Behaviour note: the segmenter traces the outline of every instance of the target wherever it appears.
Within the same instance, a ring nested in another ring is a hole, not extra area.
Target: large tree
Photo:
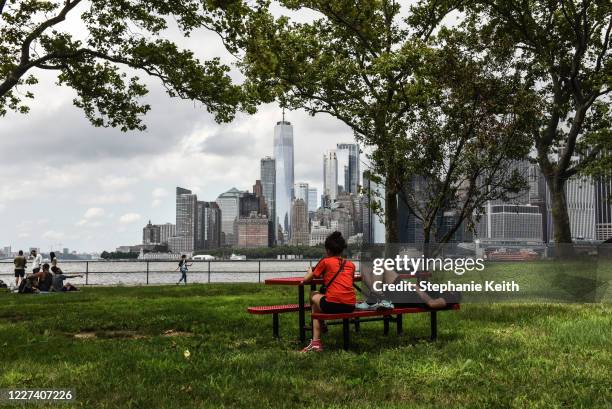
[[[439,243],[448,243],[463,224],[473,228],[487,201],[515,199],[526,187],[526,176],[517,165],[524,162],[529,152],[529,132],[537,101],[519,77],[510,79],[497,75],[506,68],[486,55],[478,55],[460,32],[444,29],[430,41],[431,49],[425,57],[424,66],[415,72],[414,80],[421,84],[422,96],[412,110],[413,114],[405,135],[396,139],[392,157],[375,150],[371,159],[376,169],[393,160],[404,177],[394,179],[400,198],[410,210],[410,216],[421,222],[425,251],[436,252]],[[453,217],[446,217],[443,229],[439,222],[448,211]]]
[[[296,109],[301,108],[313,115],[328,114],[342,121],[352,129],[357,140],[376,149],[380,154],[392,159],[396,140],[406,134],[414,106],[422,91],[414,81],[414,70],[423,67],[427,52],[426,39],[433,33],[430,29],[417,33],[411,31],[403,16],[400,2],[392,0],[309,0],[280,0],[281,4],[289,9],[314,11],[316,16],[312,21],[303,23],[294,22],[285,17],[274,18],[268,11],[266,2],[262,2],[263,7],[253,13],[246,27],[246,35],[240,45],[245,51],[242,67],[248,79],[248,86],[253,87],[266,100],[279,99],[284,106]],[[394,159],[379,162],[378,170],[383,174],[385,183],[385,210],[386,242],[398,242],[397,219],[397,180],[407,176],[399,174],[402,170]],[[440,1],[421,17],[428,27],[434,27],[453,8]]]
[[[81,108],[93,125],[118,127],[123,130],[143,129],[142,117],[150,108],[139,100],[148,92],[137,74],[158,78],[170,96],[201,101],[219,122],[233,119],[236,109],[254,110],[252,106],[248,104],[240,87],[233,85],[228,74],[229,68],[217,59],[200,62],[191,51],[183,50],[164,36],[169,25],[176,25],[182,34],[188,36],[193,30],[203,27],[223,33],[226,12],[235,17],[240,15],[241,4],[237,1],[211,2],[193,0],[169,1],[153,0],[18,0],[0,0],[0,117],[9,111],[28,112],[28,99],[35,98],[29,87],[38,82],[37,74],[44,70],[57,72],[59,84],[69,86],[76,91],[75,105]]]
[[[612,61],[611,57],[612,27],[612,1],[603,0],[473,0],[467,8],[469,17],[463,27],[478,39],[481,50],[509,64],[508,70],[503,74],[522,77],[541,101],[541,112],[534,120],[532,139],[538,164],[546,180],[550,193],[555,243],[568,243],[572,241],[565,191],[566,181],[587,171],[607,172],[612,168],[612,161],[603,154],[612,147],[610,97],[612,90]],[[422,2],[424,8],[430,2]]]

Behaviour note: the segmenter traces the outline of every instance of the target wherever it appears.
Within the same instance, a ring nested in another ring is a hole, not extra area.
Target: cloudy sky
[[[46,73],[37,73],[41,83],[34,88],[36,99],[27,115],[11,113],[0,119],[0,181],[0,246],[12,246],[13,251],[38,246],[45,251],[67,247],[73,250],[92,252],[113,249],[117,246],[140,243],[143,225],[150,219],[155,223],[174,222],[175,213],[174,190],[176,186],[192,189],[200,200],[214,200],[221,193],[232,187],[250,190],[255,179],[259,178],[259,159],[272,153],[273,127],[282,114],[276,105],[261,106],[255,115],[239,115],[232,123],[220,125],[199,104],[168,98],[156,81],[150,81],[150,93],[145,100],[153,106],[146,118],[147,131],[123,133],[118,130],[93,128],[78,109],[71,104],[74,94],[69,88],[55,86],[55,76]],[[352,132],[343,124],[328,116],[309,117],[305,112],[293,111],[286,114],[294,126],[295,162],[295,182],[306,181],[322,189],[322,152],[335,146],[337,142],[353,142]],[[231,60],[214,34],[199,31],[186,40],[176,33],[168,34],[183,46],[191,49],[202,59],[220,55],[228,64]],[[79,23],[73,19],[66,23],[71,30],[80,31]]]

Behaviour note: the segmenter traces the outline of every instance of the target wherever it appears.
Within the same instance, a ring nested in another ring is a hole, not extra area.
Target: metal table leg
[[[299,313],[298,311],[299,319],[299,332],[300,342],[304,343],[306,339],[305,320],[305,293],[303,285],[298,285],[298,295]]]

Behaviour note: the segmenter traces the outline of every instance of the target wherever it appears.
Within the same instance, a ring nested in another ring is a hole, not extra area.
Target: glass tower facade
[[[358,188],[360,180],[359,151],[359,147],[357,144],[345,143],[339,143],[336,150],[338,169],[338,183],[344,191],[355,194],[358,193]]]
[[[272,225],[270,229],[271,230],[270,245],[273,245],[276,241],[276,209],[275,205],[276,185],[276,160],[270,157],[261,158],[260,178],[262,187],[262,191],[266,204],[268,213],[267,215]]]
[[[274,129],[274,144],[273,149],[276,162],[275,187],[275,206],[276,226],[275,231],[281,230],[285,239],[289,236],[291,220],[290,213],[292,201],[294,197],[294,156],[293,127],[289,121],[278,121]]]
[[[217,198],[216,202],[221,210],[221,231],[224,238],[224,244],[229,245],[234,245],[234,224],[239,215],[240,203],[240,198],[244,193],[235,188],[233,188],[222,194]]]
[[[323,194],[328,200],[332,202],[336,200],[338,192],[338,163],[336,150],[329,150],[324,154],[323,159],[324,190]]]

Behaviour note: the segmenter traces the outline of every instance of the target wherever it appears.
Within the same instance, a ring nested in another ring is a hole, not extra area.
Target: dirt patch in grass
[[[86,340],[91,339],[106,339],[111,338],[134,339],[143,339],[150,336],[135,331],[125,330],[102,330],[100,331],[83,331],[71,335],[76,339],[82,339]],[[190,332],[176,330],[168,330],[162,333],[161,336],[166,337],[184,337],[193,336],[196,335]]]
[[[174,330],[166,330],[162,335],[162,336],[167,337],[173,337],[188,336],[192,336],[196,335],[190,332]]]
[[[135,331],[121,330],[110,330],[108,331],[92,331],[80,332],[73,335],[75,339],[79,339],[114,338],[141,339],[146,338],[146,335],[139,333]]]

